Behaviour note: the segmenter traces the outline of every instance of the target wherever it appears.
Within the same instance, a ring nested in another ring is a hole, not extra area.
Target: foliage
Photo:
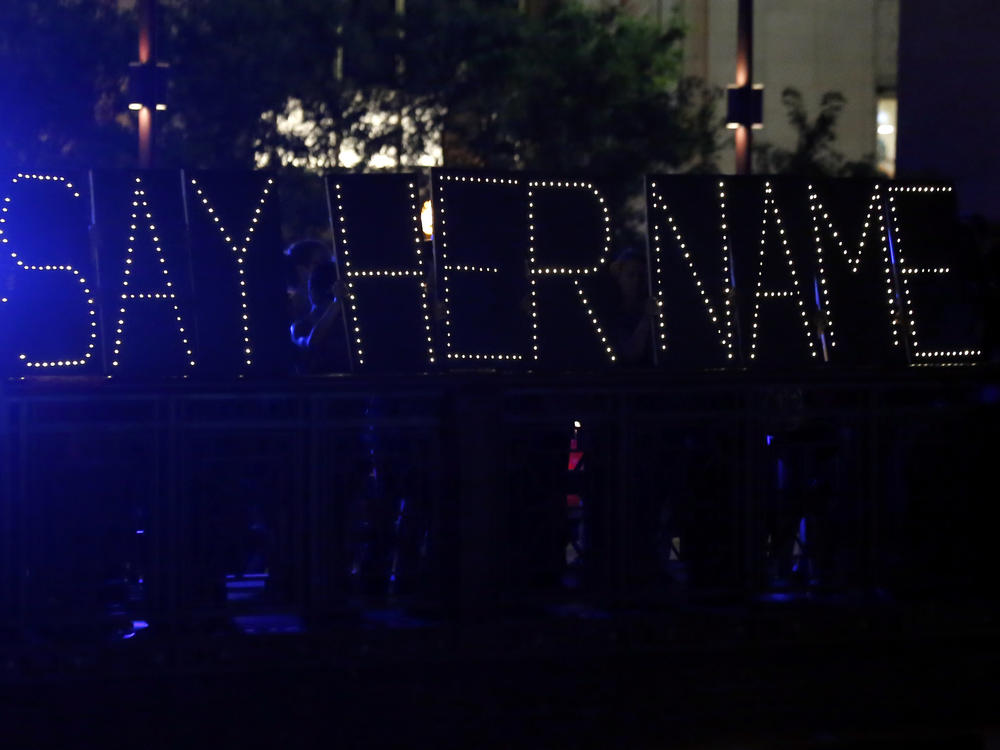
[[[372,168],[374,155],[383,154],[382,164],[412,166],[437,145],[448,165],[559,171],[579,170],[632,175],[704,161],[715,151],[711,124],[714,95],[693,82],[680,80],[679,28],[663,31],[616,8],[592,11],[570,2],[555,4],[539,16],[519,13],[513,3],[477,0],[408,0],[405,15],[397,15],[390,3],[296,1],[282,4],[280,33],[267,0],[242,0],[236,12],[231,1],[188,0],[178,10],[173,53],[179,59],[197,60],[218,73],[212,82],[179,69],[173,93],[184,116],[175,126],[177,155],[201,164],[225,160],[248,165],[253,152],[312,168]],[[232,31],[223,38],[242,40],[217,47],[215,40],[228,25]],[[231,78],[248,81],[248,85],[225,86]],[[344,148],[354,152],[345,164]]]
[[[797,135],[797,146],[793,151],[766,144],[754,148],[755,171],[764,174],[782,173],[804,176],[871,176],[875,174],[873,159],[858,161],[849,161],[833,146],[836,140],[835,125],[847,101],[840,92],[826,92],[821,99],[819,113],[814,120],[810,121],[805,110],[801,93],[793,88],[785,88],[782,93],[782,102],[788,118]]]
[[[114,3],[80,0],[19,0],[0,4],[0,102],[4,111],[0,126],[0,162],[7,166],[39,169],[99,165],[112,166],[126,163],[134,157],[134,141],[127,132],[129,121],[121,96],[130,56],[134,56],[135,26],[117,11]]]
[[[587,170],[599,173],[637,175],[647,171],[675,168],[710,150],[711,131],[700,127],[713,99],[691,82],[680,82],[680,29],[676,26],[664,31],[615,7],[592,12],[574,4],[559,4],[538,18],[521,18],[517,42],[470,60],[465,76],[449,94],[450,135],[465,146],[471,163],[489,166],[557,171]]]
[[[456,166],[565,171],[580,170],[634,177],[646,171],[713,166],[716,94],[695,82],[681,79],[679,26],[662,30],[615,7],[591,11],[572,1],[535,4],[536,12],[520,13],[512,0],[408,0],[401,15],[394,0],[160,0],[158,58],[172,63],[167,112],[156,114],[160,165],[211,168],[287,167],[314,171],[335,168],[411,167],[430,159]],[[0,9],[0,100],[5,104],[5,120],[0,126],[0,159],[12,164],[39,166],[117,166],[134,162],[136,125],[124,94],[129,63],[135,56],[135,13],[113,0],[18,0]]]
[[[325,11],[330,4],[319,0],[298,0],[288,4],[275,0],[180,0],[161,9],[160,56],[172,63],[168,116],[162,127],[162,151],[165,163],[204,168],[250,168],[254,146],[264,129],[260,113],[281,108],[289,97],[321,98],[327,94],[321,83],[333,77],[331,58],[337,20]]]

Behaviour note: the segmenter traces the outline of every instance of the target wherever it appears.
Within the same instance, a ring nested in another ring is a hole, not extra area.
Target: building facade
[[[816,116],[823,93],[837,91],[847,100],[836,127],[836,148],[850,161],[873,159],[887,174],[893,174],[895,165],[896,102],[900,0],[754,0],[754,82],[764,84],[764,129],[754,132],[755,141],[793,150],[797,138],[781,103],[783,89],[793,88],[801,92],[808,116]],[[617,4],[664,26],[679,19],[686,31],[684,55],[684,72],[723,90],[734,80],[738,0],[611,0]],[[719,162],[722,171],[733,171],[732,143],[727,138]],[[609,0],[586,0],[589,6],[601,5]]]

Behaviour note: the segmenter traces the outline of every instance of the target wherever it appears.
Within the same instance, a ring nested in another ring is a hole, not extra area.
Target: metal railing
[[[330,378],[269,385],[8,383],[0,398],[0,609],[6,626],[73,627],[120,623],[123,630],[153,621],[181,628],[246,614],[285,613],[322,617],[381,602],[396,602],[450,620],[582,600],[603,608],[667,607],[692,600],[746,600],[767,596],[974,596],[992,563],[983,522],[1000,428],[994,376],[981,371],[909,372],[886,378],[761,378],[744,374],[555,376],[444,375],[399,379]]]

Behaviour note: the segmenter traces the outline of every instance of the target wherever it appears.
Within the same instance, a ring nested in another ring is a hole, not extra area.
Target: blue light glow
[[[891,229],[885,233],[887,238],[891,264],[895,267],[897,266],[897,262],[893,238],[893,233]],[[898,298],[898,292],[897,295]]]
[[[766,602],[786,602],[793,601],[799,597],[796,594],[783,592],[772,592],[761,596],[759,600]]]
[[[241,615],[233,618],[233,622],[240,631],[246,635],[281,634],[297,634],[305,632],[305,627],[301,618],[293,614],[271,613],[273,614],[249,615]]]
[[[20,197],[12,188],[12,193],[4,197],[0,215],[0,243],[18,268],[26,272],[59,273],[70,274],[70,280],[76,281],[90,317],[88,338],[81,345],[82,353],[70,357],[54,358],[51,354],[46,358],[39,360],[23,352],[18,355],[21,364],[29,368],[59,369],[86,365],[93,356],[97,338],[96,301],[86,279],[77,268],[64,262],[55,264],[36,264],[30,259],[24,260],[24,250],[39,242],[37,237],[32,240],[22,234],[29,231],[25,226],[25,216],[18,222],[12,222],[15,229],[20,229],[22,237],[15,232],[12,242],[9,236],[11,227],[7,222],[15,217],[9,213],[12,207],[18,205]],[[11,180],[12,185],[35,182],[45,185],[62,186],[72,201],[79,201],[82,197],[72,183],[62,176],[17,173]],[[74,225],[64,215],[68,207],[63,206],[57,215],[68,225]],[[38,210],[38,206],[28,199],[26,209],[27,214]],[[59,242],[66,242],[66,238],[59,238]],[[1,301],[6,303],[8,299],[4,297]],[[51,242],[55,238],[47,238]]]
[[[984,386],[980,393],[980,402],[986,404],[994,404],[1000,402],[1000,387],[994,386]]]
[[[267,585],[265,581],[257,580],[232,580],[226,583],[227,589],[256,589],[263,588]]]
[[[363,612],[363,619],[370,625],[378,625],[391,628],[406,629],[412,629],[426,627],[432,624],[431,621],[422,619],[409,614],[401,610],[389,609],[368,609]]]

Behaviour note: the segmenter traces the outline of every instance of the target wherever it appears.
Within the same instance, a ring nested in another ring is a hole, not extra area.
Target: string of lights
[[[882,201],[881,185],[876,184],[869,200],[857,248],[853,253],[846,247],[814,185],[808,185],[810,215],[812,220],[813,236],[816,248],[821,310],[825,325],[825,332],[829,339],[831,348],[836,348],[838,340],[833,318],[833,309],[830,298],[827,269],[827,256],[823,239],[825,233],[830,241],[835,242],[840,253],[846,260],[852,273],[857,273],[861,269],[862,257],[872,234],[873,225],[877,219],[888,313],[894,346],[900,346],[899,322],[896,313],[897,302],[893,283],[890,241],[882,213],[879,209]]]
[[[659,221],[660,213],[665,218],[675,242],[677,250],[687,266],[703,304],[708,318],[716,332],[728,360],[735,359],[736,349],[732,303],[733,297],[729,260],[731,255],[726,214],[726,201],[725,182],[717,183],[720,217],[722,306],[725,313],[722,322],[718,313],[719,305],[713,300],[696,267],[695,260],[663,194],[658,190],[656,181],[650,184],[653,225],[651,229],[653,254],[654,288],[658,309],[658,325],[661,351],[666,351],[666,326],[663,308],[665,294],[662,255],[664,230]]]
[[[27,353],[19,353],[18,359],[26,368],[58,368],[79,367],[87,364],[92,359],[98,336],[97,311],[96,302],[86,279],[77,268],[67,264],[51,265],[38,265],[26,262],[21,258],[17,247],[11,247],[9,252],[17,267],[30,272],[53,272],[70,273],[81,286],[81,293],[86,301],[91,331],[86,351],[75,357],[52,360],[40,360],[29,357]],[[18,172],[11,180],[12,186],[24,181],[53,182],[65,188],[71,195],[73,199],[80,199],[81,195],[71,182],[62,176]],[[3,205],[0,209],[0,244],[10,247],[9,239],[6,232],[10,215],[9,208],[15,204],[10,194],[3,198]],[[8,298],[2,297],[0,302],[6,303]]]
[[[921,350],[919,344],[916,312],[913,304],[909,277],[916,275],[939,277],[949,274],[951,269],[947,266],[914,268],[907,265],[897,212],[896,195],[890,195],[888,201],[888,215],[891,226],[892,240],[900,272],[900,282],[903,304],[902,312],[906,319],[912,357],[921,360],[933,359],[943,361],[959,359],[964,361],[981,359],[983,353],[981,349],[970,348],[943,350]],[[949,193],[953,189],[949,187],[931,186],[895,186],[889,189],[889,193]]]
[[[857,338],[881,363],[895,349],[913,365],[976,364],[984,351],[971,340],[939,336],[930,316],[948,315],[948,324],[966,309],[950,305],[962,277],[951,255],[930,244],[946,227],[949,187],[813,182],[778,187],[767,178],[753,184],[749,206],[732,206],[730,181],[715,179],[699,183],[699,201],[690,202],[676,191],[689,189],[665,176],[651,177],[647,199],[651,305],[656,353],[668,352],[674,326],[690,325],[692,314],[712,325],[703,338],[711,351],[707,366],[738,359],[743,332],[749,362],[761,360],[763,340],[772,363],[770,326],[781,316],[793,326],[784,341],[774,341],[782,361],[793,362],[796,349],[807,358],[827,360],[859,333],[847,329],[847,320],[858,321],[859,305],[869,305],[879,331]],[[434,206],[419,201],[416,179],[409,175],[383,177],[385,187],[366,186],[364,212],[352,193],[354,177],[330,181],[329,206],[344,277],[344,323],[357,366],[372,365],[372,343],[387,354],[377,366],[394,367],[391,326],[367,329],[381,319],[366,305],[386,303],[383,293],[395,282],[419,292],[419,320],[409,309],[418,363],[514,363],[558,360],[558,331],[544,329],[548,303],[578,311],[575,334],[600,345],[599,356],[608,364],[622,359],[593,276],[608,274],[612,257],[612,212],[596,182],[434,173]],[[123,368],[125,352],[144,346],[133,327],[147,315],[169,314],[167,344],[176,333],[188,369],[204,364],[196,354],[195,317],[210,313],[209,299],[191,299],[178,288],[175,242],[160,239],[191,230],[186,217],[159,216],[148,196],[147,175],[101,176],[98,190],[83,191],[66,177],[19,171],[0,198],[0,245],[11,269],[2,279],[0,306],[5,339],[22,341],[9,349],[6,375],[24,375],[42,369],[72,371],[99,360],[109,374]],[[227,284],[236,281],[238,315],[218,344],[240,357],[239,373],[272,355],[280,344],[258,339],[249,285],[268,266],[277,275],[277,263],[254,244],[277,193],[272,179],[242,209],[250,215],[242,235],[206,177],[181,182],[225,245],[197,262]],[[55,304],[64,305],[73,325],[88,326],[62,356],[40,355],[28,328],[13,319],[31,307],[47,304],[34,290],[72,276],[74,289]],[[27,223],[45,215],[45,203],[58,197],[80,207],[100,230],[46,264]],[[371,195],[397,212],[390,242],[403,261],[379,263],[359,244],[365,236],[357,222],[371,216]],[[468,317],[472,309],[482,308],[512,281],[511,311],[504,321]],[[734,242],[752,233],[747,250],[754,261],[738,277],[734,271]],[[519,342],[490,346],[483,326],[492,325],[501,337],[515,331],[500,331],[505,325],[524,332]],[[690,290],[669,301],[675,307],[668,327],[668,291],[680,284]],[[745,331],[739,318],[737,291],[746,291]],[[127,243],[109,243],[121,226],[128,226]],[[79,258],[97,254],[91,274],[82,269]],[[525,269],[507,265],[505,253],[519,255]],[[459,206],[471,206],[476,219],[452,214]],[[864,271],[863,296],[851,279]],[[925,300],[919,292],[925,283],[937,290]],[[809,355],[804,354],[797,325],[801,323]],[[91,278],[102,267],[103,290]],[[20,274],[36,274],[19,288]],[[805,259],[792,249],[804,242]],[[857,362],[860,350],[842,356]],[[436,257],[425,246],[433,238]]]
[[[347,289],[347,297],[351,318],[348,331],[353,337],[352,345],[357,364],[363,367],[365,363],[365,353],[359,309],[359,300],[354,281],[369,278],[410,278],[418,280],[421,298],[421,313],[423,318],[426,342],[427,364],[434,364],[436,360],[432,327],[432,310],[426,281],[427,271],[423,249],[422,228],[418,205],[416,184],[411,179],[407,184],[407,194],[409,201],[413,246],[417,268],[403,269],[354,269],[351,253],[347,217],[344,207],[344,183],[334,183],[334,194],[336,202],[337,232],[335,238],[343,263]]]
[[[465,273],[499,273],[499,268],[461,264],[457,265],[448,262],[448,234],[447,193],[446,184],[451,183],[463,183],[516,186],[521,184],[518,178],[504,178],[441,174],[437,192],[437,210],[439,240],[437,244],[441,267],[441,284],[440,288],[443,317],[445,356],[447,360],[464,361],[487,361],[506,362],[521,361],[525,357],[522,353],[507,352],[465,353],[454,351],[451,328],[451,278],[449,274],[458,271]],[[532,333],[534,357],[537,361],[538,344],[537,333],[537,307],[532,296]]]
[[[750,352],[750,360],[756,359],[760,322],[761,300],[776,298],[778,292],[784,292],[783,296],[794,300],[800,316],[810,356],[816,358],[818,354],[815,342],[811,334],[804,296],[801,289],[799,278],[777,204],[773,196],[773,188],[770,181],[764,181],[764,196],[758,268],[755,281],[754,306],[752,321]],[[778,233],[788,272],[788,277],[792,283],[792,289],[764,289],[764,270],[768,247],[768,229],[770,223]]]
[[[260,198],[255,206],[243,239],[243,244],[234,243],[230,234],[223,223],[218,213],[196,179],[192,178],[189,183],[194,187],[202,205],[224,239],[231,249],[236,266],[240,291],[242,338],[242,346],[245,357],[244,361],[247,366],[252,366],[253,347],[250,336],[250,317],[249,312],[247,278],[245,262],[254,233],[265,205],[272,190],[273,179],[268,178]]]
[[[609,209],[601,192],[591,182],[549,180],[551,181],[529,181],[527,195],[528,204],[529,256],[529,276],[558,275],[572,277],[574,287],[581,305],[592,325],[610,362],[616,362],[616,356],[591,305],[580,284],[579,277],[598,273],[601,267],[610,261],[612,234],[611,221]],[[583,190],[593,195],[600,207],[603,224],[603,246],[596,264],[573,268],[548,266],[542,267],[537,266],[535,224],[535,194],[540,189],[554,189],[562,189]],[[539,356],[537,330],[538,326],[537,286],[534,278],[530,278],[530,294],[532,314],[533,358],[537,362]]]
[[[141,177],[136,177],[132,203],[129,243],[123,271],[120,313],[115,332],[112,367],[119,367],[125,338],[124,334],[127,309],[127,302],[138,299],[170,302],[182,347],[187,356],[187,367],[194,368],[196,363],[180,309],[170,276],[152,212],[147,200]],[[143,232],[147,232],[152,243],[155,254],[155,259],[164,278],[165,289],[158,292],[150,292],[134,293],[128,288],[134,262],[136,238],[141,226]]]

